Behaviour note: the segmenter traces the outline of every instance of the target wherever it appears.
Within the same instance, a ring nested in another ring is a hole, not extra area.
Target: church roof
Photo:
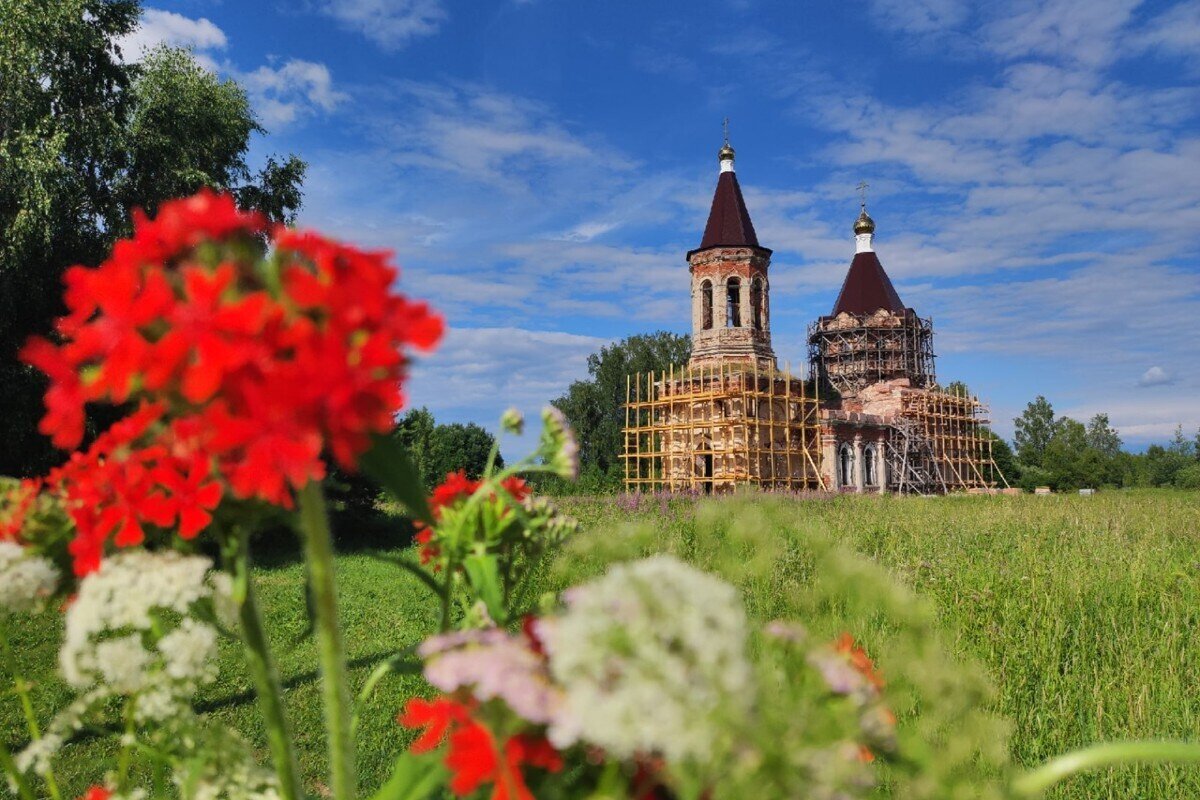
[[[905,307],[874,251],[856,252],[832,312],[831,317],[844,312],[857,315],[874,313],[882,308],[897,313],[904,313]]]
[[[699,250],[715,247],[760,247],[759,243],[734,171],[731,169],[720,173],[708,220]]]

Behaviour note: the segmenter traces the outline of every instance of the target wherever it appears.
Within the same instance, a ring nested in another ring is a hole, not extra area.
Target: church
[[[699,247],[687,253],[691,283],[692,351],[689,363],[658,373],[628,375],[622,455],[626,490],[726,493],[741,485],[786,491],[904,493],[992,492],[1008,485],[993,460],[985,407],[975,398],[941,389],[935,377],[932,322],[904,305],[874,249],[875,225],[864,203],[853,226],[855,251],[832,310],[809,325],[807,375],[798,376],[779,364],[771,343],[770,276],[771,250],[760,244],[735,173],[735,152],[727,140],[718,153],[719,173],[711,209]]]

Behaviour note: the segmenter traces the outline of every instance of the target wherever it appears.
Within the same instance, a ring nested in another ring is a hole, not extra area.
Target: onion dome
[[[735,151],[729,144],[727,140],[719,151],[718,156],[719,161],[733,161],[735,158]]]
[[[873,220],[868,214],[864,203],[860,214],[854,224],[854,232],[856,235],[873,234],[875,230],[875,224]]]

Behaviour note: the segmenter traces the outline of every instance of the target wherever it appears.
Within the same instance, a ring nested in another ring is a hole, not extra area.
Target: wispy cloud
[[[325,0],[318,5],[321,12],[337,21],[343,28],[361,34],[383,48],[390,50],[400,49],[415,39],[435,34],[449,16],[442,0]]]
[[[563,393],[572,381],[585,378],[587,374],[587,357],[609,341],[604,338],[514,327],[452,328],[436,352],[430,357],[416,364],[409,385],[409,407],[427,406],[434,409],[439,421],[475,421],[493,430],[500,415],[506,408],[516,407],[530,419],[525,437],[505,443],[505,456],[522,456],[535,445],[538,428],[537,413],[551,400]]]

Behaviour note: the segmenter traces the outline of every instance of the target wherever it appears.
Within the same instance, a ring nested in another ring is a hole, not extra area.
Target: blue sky
[[[775,349],[782,360],[803,363],[807,323],[831,308],[852,255],[857,182],[868,180],[877,251],[906,303],[934,320],[939,378],[964,380],[991,404],[997,429],[1009,436],[1013,417],[1038,393],[1077,419],[1105,410],[1133,448],[1168,438],[1178,423],[1194,433],[1200,421],[1200,1],[1054,0],[972,3],[959,0],[595,2],[580,0],[184,0],[148,4],[142,28],[125,45],[130,58],[157,41],[190,46],[208,67],[243,83],[269,136],[255,142],[255,155],[295,152],[311,164],[301,222],[357,243],[396,251],[405,290],[442,308],[452,328],[442,348],[415,368],[411,402],[429,406],[439,420],[492,423],[511,404],[532,413],[586,372],[586,355],[610,340],[657,329],[688,332],[687,250],[698,245],[716,179],[722,117],[729,117],[738,173],[761,242],[772,249],[772,318]]]

